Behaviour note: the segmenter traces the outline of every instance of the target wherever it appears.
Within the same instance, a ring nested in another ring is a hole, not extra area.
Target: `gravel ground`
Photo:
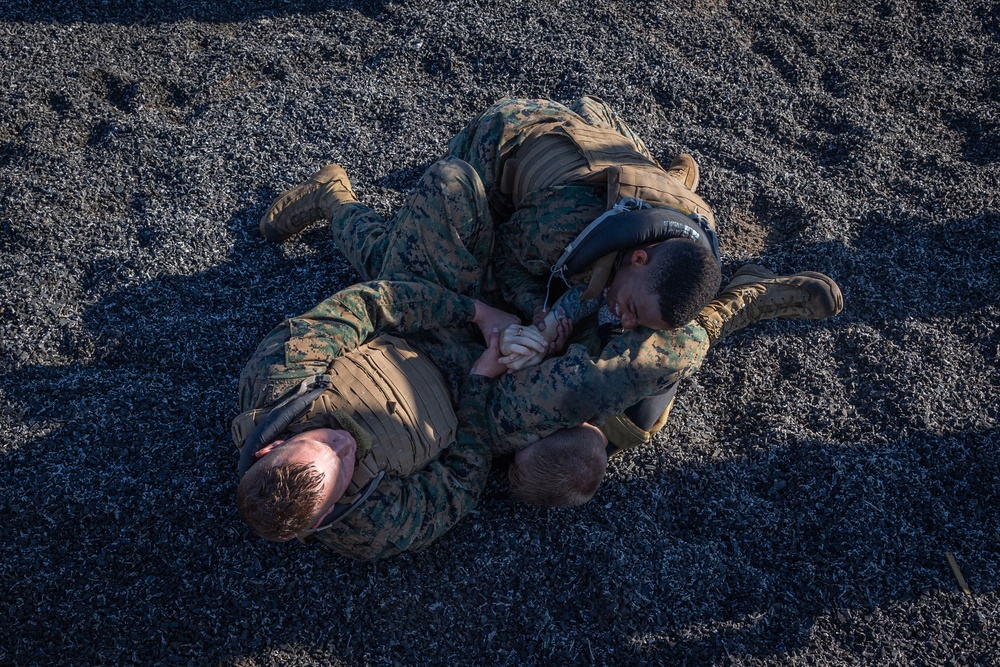
[[[1000,274],[1000,15],[990,0],[923,1],[687,0],[683,3],[564,0],[514,8],[487,2],[63,0],[8,0],[0,10],[0,417],[3,623],[0,627],[0,665],[213,665],[1000,665],[1000,438],[998,434]],[[235,454],[228,436],[240,369],[267,329],[357,279],[321,227],[279,248],[257,237],[256,220],[274,196],[330,159],[344,163],[362,199],[388,214],[453,133],[474,113],[505,94],[571,100],[586,93],[601,95],[623,113],[662,160],[687,150],[702,164],[702,194],[716,208],[727,276],[748,260],[781,272],[821,270],[839,279],[846,311],[827,322],[770,322],[732,337],[712,352],[654,446],[617,458],[593,503],[571,511],[513,505],[501,470],[494,472],[478,510],[428,551],[374,564],[357,564],[299,544],[273,545],[251,537],[234,512]],[[972,591],[964,595],[945,560],[952,551]]]

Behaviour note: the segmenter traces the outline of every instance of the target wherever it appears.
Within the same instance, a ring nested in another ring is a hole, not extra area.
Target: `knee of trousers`
[[[485,199],[485,188],[479,175],[469,163],[457,157],[449,156],[434,163],[428,168],[424,178],[438,191],[446,197]]]

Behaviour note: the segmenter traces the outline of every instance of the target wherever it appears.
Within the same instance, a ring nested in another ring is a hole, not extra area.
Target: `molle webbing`
[[[307,422],[314,413],[318,416],[343,408],[366,430],[372,434],[375,445],[357,464],[354,475],[347,491],[348,496],[353,495],[373,476],[380,471],[403,476],[421,468],[454,441],[457,422],[448,387],[437,369],[402,340],[388,336],[381,336],[351,354],[337,359],[328,373],[334,377],[332,389],[321,396],[305,416]]]
[[[504,175],[510,182],[504,181],[503,187],[511,196],[516,205],[529,193],[554,185],[585,179],[592,172],[586,160],[575,145],[562,134],[544,132],[530,135],[522,144],[517,153],[517,157],[507,161]]]
[[[450,392],[441,374],[426,357],[419,354],[400,338],[382,335],[348,354],[334,359],[328,372],[333,379],[331,387],[312,403],[308,411],[287,429],[287,433],[297,433],[316,428],[330,427],[332,413],[343,409],[359,426],[372,435],[373,444],[366,453],[359,452],[354,475],[342,502],[348,502],[381,470],[392,476],[404,476],[422,468],[454,442],[457,423]],[[255,421],[264,419],[267,410],[244,413]]]
[[[701,197],[686,188],[680,180],[670,175],[662,169],[632,165],[611,166],[607,170],[609,206],[623,198],[634,198],[655,206],[668,206],[688,215],[698,214],[706,218],[711,229],[715,231],[716,225],[713,212]],[[611,202],[612,197],[616,198]]]
[[[715,230],[714,214],[704,200],[684,186],[682,180],[667,173],[659,163],[643,154],[635,144],[611,128],[591,125],[581,121],[570,120],[560,124],[540,127],[523,140],[516,154],[506,162],[500,188],[511,195],[515,205],[527,194],[542,188],[574,182],[606,182],[608,187],[607,209],[626,197],[636,198],[653,205],[669,206],[687,214],[697,213],[706,217]]]

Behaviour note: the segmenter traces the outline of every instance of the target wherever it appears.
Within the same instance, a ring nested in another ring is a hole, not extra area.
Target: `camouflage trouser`
[[[342,204],[335,209],[331,222],[335,242],[351,264],[365,280],[404,273],[435,282],[463,295],[478,296],[492,251],[493,228],[482,182],[470,165],[454,157],[447,157],[431,165],[409,196],[406,203],[390,221],[360,203]]]
[[[395,216],[388,220],[370,208],[359,203],[342,204],[336,207],[331,219],[333,238],[341,251],[355,269],[365,280],[416,277],[436,283],[465,296],[478,297],[492,250],[493,230],[482,184],[476,172],[466,163],[454,157],[440,160],[429,167]],[[434,362],[456,395],[465,376],[484,348],[476,328],[443,321],[439,329],[406,336],[407,340]]]

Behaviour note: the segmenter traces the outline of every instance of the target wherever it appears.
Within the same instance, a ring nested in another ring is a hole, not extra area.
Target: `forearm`
[[[334,342],[340,336],[343,340],[339,352],[345,352],[355,348],[375,331],[400,335],[404,335],[442,326],[454,325],[472,320],[476,311],[473,300],[450,291],[440,285],[417,279],[404,280],[379,280],[352,286],[330,297],[308,312],[289,321],[303,324],[314,330],[313,336],[329,335]]]
[[[512,434],[526,432],[544,436],[560,428],[570,427],[616,413],[692,374],[700,365],[708,346],[706,333],[699,327],[690,325],[681,329],[669,331],[636,330],[617,337],[598,358],[591,357],[582,346],[572,345],[564,356],[549,359],[542,364],[501,378],[490,397],[489,412],[497,451],[505,451],[503,442]]]
[[[586,289],[586,285],[577,285],[572,287],[560,296],[558,300],[551,307],[550,311],[557,320],[565,317],[577,322],[584,318],[597,312],[605,300],[601,296],[590,299],[580,299]],[[561,309],[561,315],[557,314]],[[548,320],[545,325],[548,326]]]

